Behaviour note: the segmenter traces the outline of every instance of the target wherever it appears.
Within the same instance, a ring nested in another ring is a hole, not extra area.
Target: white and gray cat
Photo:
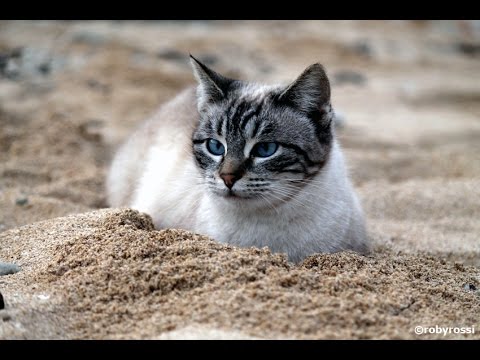
[[[273,252],[286,253],[291,261],[297,262],[314,253],[352,250],[364,253],[369,249],[361,207],[349,181],[342,154],[334,133],[329,81],[321,64],[312,64],[292,84],[270,86],[230,79],[215,72],[191,56],[191,62],[198,85],[197,89],[187,89],[171,101],[165,104],[125,142],[116,155],[108,175],[107,184],[109,204],[114,207],[128,206],[151,215],[156,228],[181,228],[208,235],[220,242],[245,247],[268,247]]]

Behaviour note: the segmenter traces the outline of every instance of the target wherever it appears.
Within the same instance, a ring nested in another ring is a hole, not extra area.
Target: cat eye
[[[224,154],[225,152],[225,148],[223,144],[219,141],[214,139],[208,139],[206,144],[208,151],[214,155],[219,156]]]
[[[277,150],[278,148],[278,144],[273,142],[262,142],[255,145],[252,150],[251,155],[257,157],[269,157],[273,155]]]

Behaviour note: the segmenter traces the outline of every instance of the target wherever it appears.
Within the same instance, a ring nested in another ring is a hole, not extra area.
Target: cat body
[[[228,79],[216,73],[192,57],[192,63],[199,85],[197,89],[188,89],[163,106],[126,141],[116,154],[107,179],[108,200],[112,207],[128,206],[151,215],[157,228],[180,228],[211,236],[217,241],[243,247],[268,247],[273,252],[287,253],[289,260],[297,262],[314,253],[346,250],[367,251],[368,243],[361,207],[348,178],[342,154],[331,125],[334,114],[330,104],[330,90],[326,74],[318,64],[308,69],[290,86],[265,86]]]

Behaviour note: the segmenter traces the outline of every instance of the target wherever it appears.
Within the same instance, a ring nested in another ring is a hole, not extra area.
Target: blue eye
[[[252,150],[251,154],[256,157],[269,157],[273,155],[277,150],[278,148],[278,144],[273,142],[264,142],[256,144]]]
[[[213,139],[208,139],[206,144],[208,151],[214,155],[218,155],[216,156],[222,155],[225,153],[225,149],[223,145],[220,141]]]

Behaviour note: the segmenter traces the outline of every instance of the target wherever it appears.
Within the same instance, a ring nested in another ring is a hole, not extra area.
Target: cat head
[[[268,86],[227,78],[210,69],[191,55],[191,63],[198,83],[197,98],[199,121],[192,138],[194,156],[204,182],[209,191],[220,199],[233,203],[240,202],[244,205],[266,206],[287,202],[311,180],[323,167],[328,159],[333,140],[332,123],[334,115],[330,102],[330,87],[328,78],[322,66],[318,63],[310,66],[294,81],[287,86]]]

